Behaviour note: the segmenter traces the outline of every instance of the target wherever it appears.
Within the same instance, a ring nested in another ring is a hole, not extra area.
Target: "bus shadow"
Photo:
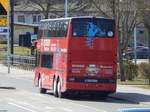
[[[65,99],[70,100],[77,101],[81,101],[85,102],[83,101],[96,102],[100,102],[113,103],[128,104],[139,104],[143,103],[149,105],[150,105],[150,95],[141,94],[137,93],[128,93],[119,92],[112,94],[105,98],[100,96],[93,96],[86,94],[67,94],[65,97]],[[52,94],[51,92],[46,94],[51,95],[53,96],[53,93]]]
[[[85,102],[83,101],[88,102],[86,101],[91,102],[101,102],[112,103],[116,103],[131,104],[135,104],[137,103],[127,101],[122,99],[115,98],[111,96],[106,97],[106,98],[99,96],[93,96],[86,94],[68,94],[63,98],[61,99],[63,99],[75,101],[78,101]],[[53,93],[52,92],[48,92],[47,95],[50,95],[54,97]]]
[[[118,92],[110,96],[112,98],[123,100],[137,104],[142,104],[140,103],[145,104],[146,104],[150,105],[150,95],[138,93],[130,93]]]
[[[127,104],[133,104],[148,103],[146,104],[150,105],[150,95],[147,95],[135,93],[115,93],[111,95],[110,94],[107,98],[106,96],[106,99],[102,97],[98,96],[97,97],[93,97],[89,95],[80,95],[68,97],[67,99],[71,100],[82,101],[98,102],[114,103]]]

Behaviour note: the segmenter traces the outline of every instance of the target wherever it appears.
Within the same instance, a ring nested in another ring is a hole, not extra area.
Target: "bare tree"
[[[123,47],[122,49],[123,51],[126,47],[128,43],[129,37],[131,36],[136,23],[137,12],[136,11],[136,5],[135,0],[121,0],[123,1],[117,0],[89,0],[89,2],[93,4],[93,5],[97,10],[99,13],[97,14],[105,17],[113,18],[117,20],[118,20],[118,24],[120,28],[119,28],[121,32],[119,33],[122,33],[122,37],[123,36],[121,40],[122,40]]]
[[[78,16],[78,15],[81,15],[84,14],[84,13],[89,6],[88,3],[86,2],[86,0],[68,0],[68,13],[69,13],[69,15],[72,15],[72,16]],[[74,15],[74,14],[77,14],[77,15]],[[78,13],[78,14],[77,13]]]
[[[52,6],[55,4],[55,0],[25,0],[24,2],[27,7],[33,7],[37,9],[44,14],[45,19],[48,18],[49,12],[52,10],[56,10],[56,8]]]
[[[64,16],[64,12],[65,8],[64,9],[65,0],[23,0],[24,8],[32,7],[33,8],[42,13],[43,13],[45,19],[47,19],[48,18],[50,13],[52,14],[52,13],[59,16],[60,17]],[[87,5],[85,0],[69,0],[68,3],[68,13],[72,15],[73,15],[74,12],[76,12],[80,13],[81,11],[85,11],[84,10],[87,6]],[[14,0],[16,1],[18,0]]]

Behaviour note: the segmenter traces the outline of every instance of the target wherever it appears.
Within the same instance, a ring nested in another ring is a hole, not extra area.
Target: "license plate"
[[[96,79],[85,79],[85,82],[90,83],[97,83],[99,81]]]

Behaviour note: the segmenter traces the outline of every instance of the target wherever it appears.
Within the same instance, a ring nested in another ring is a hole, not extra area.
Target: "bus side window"
[[[51,69],[53,68],[53,55],[51,54],[42,54],[41,58],[42,57],[41,63],[41,67],[43,67]]]
[[[36,58],[35,63],[35,67],[38,67],[40,63],[40,54],[37,50],[36,52]]]

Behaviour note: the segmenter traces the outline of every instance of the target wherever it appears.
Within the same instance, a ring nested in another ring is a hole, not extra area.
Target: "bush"
[[[141,74],[145,77],[146,80],[147,78],[149,86],[150,84],[150,63],[141,63],[139,66]]]
[[[130,81],[134,80],[134,77],[135,79],[138,75],[138,66],[133,63],[130,61],[125,61],[125,73],[127,81],[128,80],[132,80]]]

